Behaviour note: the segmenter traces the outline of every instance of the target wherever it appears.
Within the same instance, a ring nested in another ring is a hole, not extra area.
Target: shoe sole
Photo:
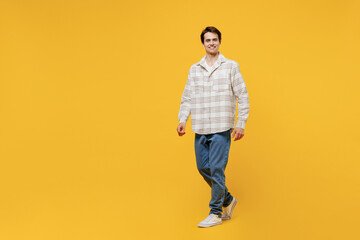
[[[237,199],[235,199],[234,203],[231,208],[230,213],[228,217],[224,217],[224,219],[222,216],[222,220],[227,220],[231,219],[232,215],[232,213],[237,203]]]
[[[198,227],[203,228],[215,226],[222,224],[222,222],[218,222],[220,223],[211,224],[207,225],[208,224],[198,225]]]

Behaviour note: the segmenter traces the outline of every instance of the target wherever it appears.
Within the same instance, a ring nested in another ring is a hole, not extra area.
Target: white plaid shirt
[[[178,117],[180,123],[185,123],[191,113],[192,130],[196,133],[201,134],[210,134],[224,131],[238,127],[245,129],[245,125],[249,114],[249,103],[247,89],[239,68],[238,62],[225,58],[220,52],[218,58],[210,72],[206,69],[205,59],[206,55],[198,62],[192,65],[189,72],[187,82],[181,98],[181,103]],[[238,120],[235,127],[236,98],[238,102]]]

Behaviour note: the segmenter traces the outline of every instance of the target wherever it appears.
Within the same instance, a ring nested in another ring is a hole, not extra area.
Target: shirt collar
[[[223,54],[222,54],[219,52],[218,52],[219,54],[218,58],[214,64],[215,66],[215,68],[221,64],[222,63],[226,61],[226,59]],[[198,63],[197,65],[200,65],[204,67],[205,68],[206,68],[205,66],[205,62],[206,54]]]

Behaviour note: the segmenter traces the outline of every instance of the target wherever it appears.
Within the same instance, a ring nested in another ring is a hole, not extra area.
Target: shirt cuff
[[[246,121],[240,120],[239,119],[236,125],[237,129],[238,128],[246,129],[245,128]]]
[[[185,123],[186,125],[187,119],[185,118],[180,118],[179,123]]]

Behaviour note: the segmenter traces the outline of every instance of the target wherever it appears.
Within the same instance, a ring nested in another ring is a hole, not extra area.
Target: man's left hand
[[[244,129],[242,128],[234,128],[234,130],[232,134],[232,139],[235,135],[235,137],[234,141],[240,140],[244,135]]]

